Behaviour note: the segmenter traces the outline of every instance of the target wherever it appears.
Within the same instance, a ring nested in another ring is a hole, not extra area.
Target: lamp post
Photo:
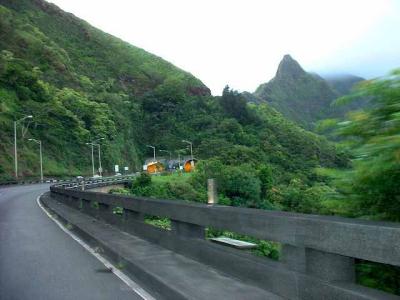
[[[97,146],[98,148],[98,152],[99,170],[99,175],[102,176],[102,172],[101,157],[101,146],[99,142],[100,140],[104,140],[104,138],[100,138],[96,140],[85,144],[90,145],[91,145],[92,166],[93,178],[95,175],[94,158],[94,146]]]
[[[42,184],[43,182],[43,168],[42,151],[42,144],[41,140],[38,140],[30,138],[30,139],[27,140],[32,141],[38,144],[39,144],[40,160],[40,178]]]
[[[91,152],[92,168],[92,172],[94,178],[95,175],[94,160],[94,144],[92,143],[86,143],[86,145],[90,145],[91,147]]]
[[[147,145],[145,146],[153,149],[153,157],[155,163],[156,161],[156,147],[151,145]]]
[[[193,170],[194,168],[193,153],[193,143],[189,141],[185,140],[183,140],[181,141],[190,145],[191,159],[191,166]]]
[[[182,151],[186,151],[188,149],[184,148],[186,149],[181,149],[177,150],[178,156],[178,162],[179,170],[181,170],[181,153]]]
[[[102,171],[101,156],[101,146],[99,141],[104,140],[104,138],[99,138],[99,139],[92,143],[95,143],[94,144],[98,146],[98,151],[99,167],[99,175],[102,176]],[[95,144],[97,141],[98,143],[99,144]]]
[[[181,141],[190,145],[191,157],[192,162],[193,160],[193,143],[189,141],[185,140],[183,140]]]
[[[18,123],[24,121],[24,120],[29,118],[30,119],[34,117],[32,115],[28,115],[18,120],[14,121],[14,154],[15,172],[15,178],[17,181],[18,177],[18,165],[17,148],[17,127]]]

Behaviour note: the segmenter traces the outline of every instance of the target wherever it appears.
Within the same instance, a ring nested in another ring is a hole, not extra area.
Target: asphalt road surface
[[[50,187],[47,184],[0,188],[0,300],[21,299],[71,299],[75,300],[86,299],[142,299],[119,278],[107,270],[105,266],[68,235],[61,230],[41,209],[36,202],[36,198]]]

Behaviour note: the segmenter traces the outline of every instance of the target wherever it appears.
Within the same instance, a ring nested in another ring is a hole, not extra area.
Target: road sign
[[[115,172],[119,172],[119,165],[115,165]]]
[[[124,170],[127,171],[130,169],[128,167],[124,167]]]

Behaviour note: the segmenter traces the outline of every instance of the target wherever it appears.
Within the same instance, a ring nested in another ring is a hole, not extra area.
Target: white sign
[[[147,165],[143,165],[143,170],[146,171],[147,169]]]
[[[130,169],[128,167],[124,167],[124,170],[127,171]]]
[[[102,173],[103,171],[103,170],[100,166],[98,169],[99,173]]]
[[[115,172],[119,172],[119,165],[115,165]]]

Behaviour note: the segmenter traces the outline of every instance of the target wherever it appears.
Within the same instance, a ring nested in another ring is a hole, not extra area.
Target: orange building
[[[192,164],[192,160],[190,159],[186,161],[185,160],[184,167],[184,171],[186,172],[190,172],[194,170],[195,165],[197,162],[197,160],[195,159],[193,159],[193,167]]]
[[[150,173],[156,173],[164,171],[165,168],[163,164],[159,162],[151,162],[147,164],[147,172]]]

